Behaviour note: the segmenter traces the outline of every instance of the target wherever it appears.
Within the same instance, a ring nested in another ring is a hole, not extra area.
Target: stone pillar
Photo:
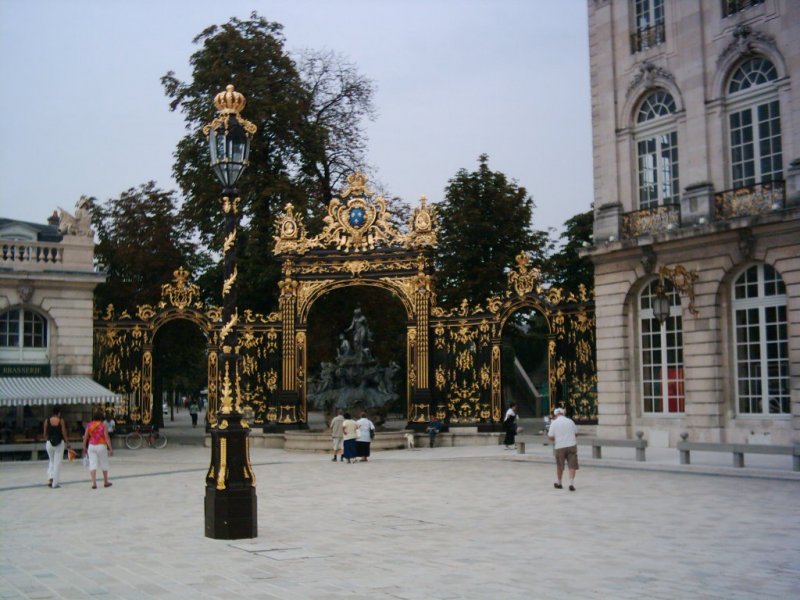
[[[620,239],[620,220],[622,212],[622,205],[619,202],[606,204],[601,206],[595,211],[594,232],[593,232],[595,244],[607,241],[614,241]]]
[[[796,159],[791,162],[786,174],[786,207],[793,207],[800,206],[800,159]]]
[[[698,183],[686,187],[680,201],[680,210],[681,226],[685,227],[696,225],[703,225],[712,221],[714,217],[714,198],[713,186],[709,183]]]

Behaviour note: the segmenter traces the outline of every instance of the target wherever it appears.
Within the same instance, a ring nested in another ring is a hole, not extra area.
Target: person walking
[[[65,443],[68,450],[70,447],[68,441],[68,429],[65,422],[61,417],[61,405],[54,405],[51,416],[43,421],[43,436],[46,441],[46,449],[48,456],[48,486],[54,489],[60,487],[60,470],[63,459]]]
[[[568,468],[570,481],[569,490],[576,491],[574,484],[576,472],[579,468],[577,453],[577,427],[574,422],[565,415],[564,409],[559,407],[554,410],[554,419],[549,426],[548,438],[554,442],[556,464],[557,482],[553,484],[556,489],[563,489],[562,480],[565,462]]]
[[[338,455],[341,462],[345,459],[341,455],[343,448],[343,429],[344,417],[342,413],[342,409],[338,408],[336,411],[336,416],[332,419],[330,424],[333,449],[333,454],[332,461],[336,463]]]
[[[370,455],[370,448],[371,442],[375,434],[375,427],[373,423],[368,417],[366,412],[362,412],[361,417],[357,422],[358,437],[356,443],[356,452],[361,462],[367,462]]]
[[[193,429],[197,427],[198,417],[199,408],[196,400],[193,397],[190,401],[189,407],[188,409],[191,417]]]
[[[354,462],[357,456],[356,447],[356,440],[358,436],[358,427],[356,421],[352,420],[351,416],[349,412],[345,412],[342,426],[343,436],[343,458],[347,460],[348,463]]]
[[[102,470],[104,482],[104,487],[109,487],[113,484],[109,481],[108,473],[109,469],[109,456],[113,455],[113,450],[108,432],[103,422],[103,412],[97,411],[94,415],[92,420],[86,428],[83,439],[83,450],[86,455],[88,452],[90,474],[92,489],[96,489],[96,475],[98,467]]]
[[[512,449],[515,445],[515,438],[517,431],[518,424],[517,423],[517,403],[512,403],[506,412],[503,424],[504,425],[505,433],[504,444],[506,449]]]

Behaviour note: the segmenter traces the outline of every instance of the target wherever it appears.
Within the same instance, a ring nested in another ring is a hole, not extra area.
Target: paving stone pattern
[[[45,487],[45,462],[0,464],[0,599],[20,598],[111,599],[406,599],[654,598],[797,598],[800,588],[800,480],[782,471],[749,469],[741,473],[720,467],[700,472],[620,461],[593,461],[583,456],[575,493],[553,489],[553,468],[547,449],[535,448],[533,455],[519,456],[500,447],[422,449],[376,453],[367,464],[332,463],[328,457],[254,448],[252,456],[258,481],[259,537],[252,540],[220,541],[204,538],[203,494],[208,449],[174,444],[163,450],[117,451],[112,459],[112,488],[91,490],[86,472],[79,463],[65,464],[60,490]]]

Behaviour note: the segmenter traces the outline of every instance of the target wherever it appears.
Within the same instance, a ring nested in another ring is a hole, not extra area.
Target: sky
[[[376,84],[377,119],[367,123],[368,159],[385,191],[413,205],[423,193],[434,203],[443,199],[445,186],[459,169],[475,170],[480,154],[488,154],[490,169],[502,172],[526,188],[535,201],[534,228],[558,228],[571,216],[590,209],[592,199],[591,128],[586,0],[250,0],[112,0],[0,0],[0,114],[4,114],[0,147],[0,217],[42,223],[58,206],[72,211],[80,195],[94,196],[103,202],[152,179],[163,189],[178,189],[171,175],[175,146],[185,132],[182,114],[171,112],[159,78],[172,69],[184,81],[191,79],[189,58],[198,48],[191,40],[209,25],[226,23],[231,17],[247,18],[252,10],[283,25],[287,51],[331,50],[341,54]]]

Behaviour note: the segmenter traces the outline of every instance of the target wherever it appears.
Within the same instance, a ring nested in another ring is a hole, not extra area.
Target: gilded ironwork
[[[715,194],[715,219],[722,220],[746,216],[754,216],[783,209],[785,201],[785,181],[773,181],[726,191]]]
[[[179,309],[183,309],[192,304],[195,298],[199,296],[199,287],[195,284],[188,282],[190,274],[185,268],[181,267],[173,273],[174,277],[173,282],[162,286],[162,302],[169,301],[169,304]],[[146,317],[139,316],[140,319],[146,320]],[[141,309],[146,307],[138,307]]]
[[[694,305],[695,301],[694,284],[698,276],[697,271],[689,271],[682,265],[679,264],[672,268],[664,264],[659,271],[659,278],[662,289],[667,289],[664,287],[666,279],[670,281],[674,289],[679,293],[688,297],[689,301],[688,309],[690,313],[696,316],[699,312]]]
[[[647,234],[657,234],[673,230],[680,227],[680,206],[676,204],[669,204],[622,214],[621,230],[623,238],[628,239]]]
[[[519,253],[516,258],[517,268],[508,273],[508,284],[520,298],[525,296],[536,288],[538,292],[542,289],[538,285],[540,277],[540,269],[529,267],[530,261],[530,257],[525,253]]]
[[[209,422],[215,427],[221,389],[219,355],[224,336],[221,307],[203,305],[198,299],[199,287],[190,281],[190,273],[182,268],[175,271],[173,281],[162,286],[161,299],[154,305],[138,305],[132,318],[126,310],[119,314],[112,305],[95,312],[94,346],[95,350],[94,377],[123,398],[115,414],[115,419],[122,425],[132,422],[150,424],[153,418],[152,346],[156,331],[165,324],[176,319],[187,320],[196,324],[207,340],[208,410]],[[248,367],[241,372],[239,383],[242,407],[253,410],[253,423],[266,424],[269,400],[277,391],[277,379],[280,368],[280,339],[281,325],[278,313],[263,315],[247,310],[245,314],[240,350],[241,360]]]
[[[435,247],[437,244],[437,216],[435,207],[428,206],[426,196],[420,196],[420,203],[418,207],[414,209],[409,224],[409,233],[405,236],[404,245],[409,248]]]
[[[347,185],[339,197],[335,197],[329,202],[322,232],[313,237],[309,237],[301,215],[296,215],[292,204],[287,204],[282,214],[277,217],[276,228],[278,232],[273,251],[275,255],[290,254],[304,255],[312,249],[332,248],[344,253],[363,253],[380,247],[412,249],[434,248],[437,241],[436,210],[427,205],[427,199],[423,196],[418,207],[414,210],[409,225],[409,233],[403,234],[391,224],[386,200],[380,196],[374,197],[367,185],[367,176],[357,172],[348,176]]]

